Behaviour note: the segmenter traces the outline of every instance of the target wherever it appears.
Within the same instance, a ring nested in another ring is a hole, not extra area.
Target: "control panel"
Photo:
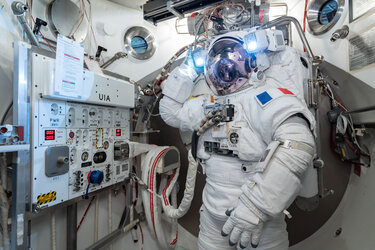
[[[0,125],[0,145],[9,145],[22,143],[22,142],[24,139],[24,130],[23,126],[4,125]]]
[[[129,174],[129,157],[115,157],[115,145],[130,138],[130,120],[129,107],[120,107],[109,104],[94,104],[76,101],[62,98],[44,97],[43,92],[44,88],[43,83],[43,73],[47,74],[51,72],[43,72],[43,64],[54,59],[34,55],[34,65],[40,67],[33,67],[33,76],[31,109],[32,115],[32,134],[31,138],[32,148],[32,204],[40,208],[56,205],[60,203],[112,185],[123,181]],[[100,77],[90,83],[96,86],[100,84],[99,80],[104,81],[107,88],[112,88],[111,82],[116,82],[116,88],[122,85],[128,90],[131,84],[127,82],[113,78],[106,82],[104,77]],[[133,92],[121,97],[129,104],[129,98],[133,98],[134,89],[130,88]]]

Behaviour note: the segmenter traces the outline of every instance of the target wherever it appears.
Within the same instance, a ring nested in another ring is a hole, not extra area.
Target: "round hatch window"
[[[147,47],[148,47],[147,43],[144,38],[139,36],[136,36],[131,39],[131,47],[138,53],[145,53],[147,51]]]
[[[331,22],[334,18],[337,12],[339,6],[336,0],[329,0],[331,1],[327,1],[322,7],[319,14],[319,23],[323,25],[325,25]]]
[[[327,32],[331,29],[337,24],[340,19],[342,15],[344,10],[345,0],[310,0],[308,5],[306,18],[307,18],[308,27],[308,31],[314,35],[321,35]]]
[[[130,28],[125,32],[124,39],[124,49],[130,56],[135,58],[139,60],[144,60],[148,59],[154,55],[156,48],[156,43],[155,38],[150,31],[143,27],[135,26]]]

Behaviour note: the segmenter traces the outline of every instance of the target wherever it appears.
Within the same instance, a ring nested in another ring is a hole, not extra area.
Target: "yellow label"
[[[54,191],[44,194],[38,196],[37,199],[37,203],[38,205],[42,205],[56,200],[56,191]]]
[[[345,158],[346,156],[344,149],[342,147],[342,154]]]
[[[200,97],[204,95],[202,94],[200,95],[193,95],[195,96],[191,95],[190,98],[191,99],[195,99]]]

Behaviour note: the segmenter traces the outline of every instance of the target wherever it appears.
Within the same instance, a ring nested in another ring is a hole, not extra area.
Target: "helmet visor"
[[[205,66],[205,75],[207,83],[213,92],[218,95],[226,95],[234,92],[246,83],[250,77],[250,73],[251,71],[249,66],[250,58],[240,41],[233,38],[223,38],[213,43],[208,53]]]

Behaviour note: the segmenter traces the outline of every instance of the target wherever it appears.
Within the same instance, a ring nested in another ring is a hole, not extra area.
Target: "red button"
[[[74,134],[75,135],[73,131],[70,131],[69,136],[70,138],[74,138]]]

